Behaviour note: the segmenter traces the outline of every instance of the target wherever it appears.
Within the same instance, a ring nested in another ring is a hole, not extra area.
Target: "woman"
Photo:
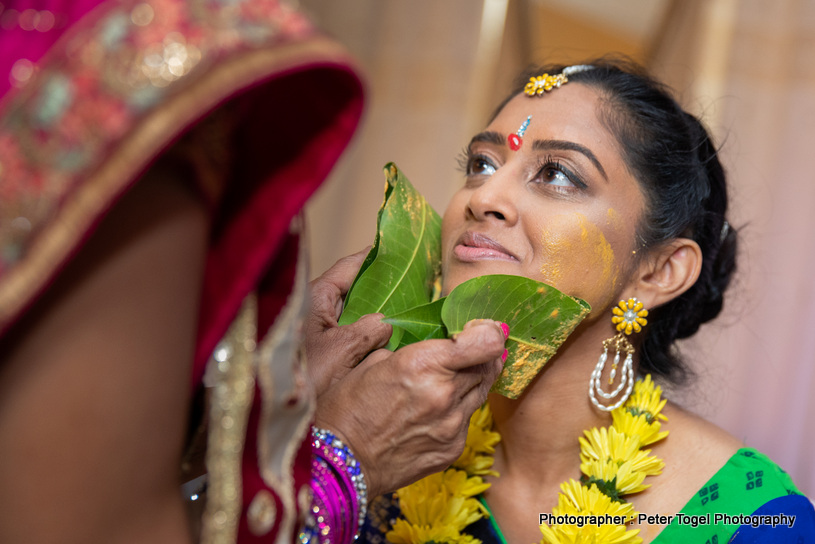
[[[325,36],[288,3],[276,1],[143,0],[3,0],[0,7],[0,347],[0,542],[189,542],[201,529],[204,542],[288,540],[326,526],[323,520],[305,520],[318,504],[347,508],[330,519],[329,529],[352,540],[364,502],[365,485],[349,476],[356,466],[331,458],[332,443],[312,452],[309,424],[314,421],[314,393],[306,379],[297,339],[307,312],[307,274],[300,246],[300,207],[324,179],[353,134],[362,111],[362,86],[355,66],[341,46]],[[444,341],[349,371],[368,352],[386,343],[391,329],[373,315],[344,330],[337,329],[330,298],[348,288],[335,273],[315,283],[316,299],[329,301],[329,316],[317,306],[308,319],[311,352],[317,358],[318,393],[343,404],[346,412],[335,414],[330,430],[364,445],[367,429],[377,428],[391,438],[392,451],[358,449],[372,494],[394,488],[451,462],[463,444],[466,424],[438,434],[454,449],[429,456],[428,449],[400,448],[399,411],[426,394],[418,387],[391,394],[389,385],[408,359],[431,358],[424,369],[431,384],[454,381],[457,401],[438,405],[407,427],[457,415],[464,421],[481,402],[500,367],[503,336],[495,324],[475,324],[459,342]],[[179,485],[207,473],[205,514],[188,523]],[[358,340],[346,350],[324,348],[351,332]],[[394,411],[372,410],[367,403],[387,400]],[[353,394],[361,387],[383,393],[362,398]]]
[[[433,497],[434,489],[453,489],[455,470],[436,480],[425,480],[374,503],[365,535],[370,542],[468,541],[470,534],[484,541],[536,542],[568,542],[724,542],[736,533],[735,541],[788,541],[815,532],[813,507],[776,465],[722,430],[669,401],[663,408],[648,379],[635,386],[626,378],[649,375],[675,385],[690,373],[673,350],[673,341],[693,335],[701,324],[716,317],[735,266],[736,233],[726,221],[727,195],[724,173],[709,135],[697,119],[682,110],[664,88],[633,65],[604,59],[573,67],[553,66],[527,73],[484,130],[471,139],[464,158],[465,182],[444,213],[442,232],[443,294],[472,277],[490,274],[520,275],[539,280],[590,303],[593,309],[517,401],[490,394],[491,426],[485,413],[474,423],[485,459],[494,458],[493,473],[481,466],[467,485],[461,483],[442,500]],[[549,514],[592,513],[585,503],[592,502],[603,512],[619,513],[623,522],[586,525],[580,541],[576,518],[545,523]],[[751,519],[714,520],[713,513],[748,514],[758,513],[797,514],[795,533],[785,525],[749,527]],[[602,441],[635,444],[627,454],[638,463],[624,469],[622,460],[607,467]],[[623,418],[640,416],[639,427],[611,439]],[[464,497],[479,493],[483,508],[452,503],[451,496]],[[448,531],[453,519],[465,527],[461,535]],[[632,370],[616,365],[631,353]],[[443,520],[436,531],[421,520]]]

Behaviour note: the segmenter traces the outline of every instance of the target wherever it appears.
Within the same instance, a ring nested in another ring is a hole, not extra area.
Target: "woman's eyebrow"
[[[587,157],[601,174],[606,181],[608,181],[607,174],[599,161],[592,151],[586,147],[571,141],[559,140],[535,140],[532,145],[534,150],[558,150],[575,151],[580,153]],[[503,146],[507,145],[505,136],[500,133],[493,131],[484,131],[474,136],[471,140],[469,145],[471,146],[475,143],[480,142],[490,143],[496,145]]]
[[[485,131],[476,135],[472,138],[470,142],[470,146],[475,143],[479,142],[483,142],[490,143],[497,145],[506,145],[506,137],[498,132],[492,131]]]
[[[535,140],[532,145],[534,150],[539,150],[543,151],[550,150],[557,150],[576,151],[582,154],[588,158],[601,174],[607,182],[608,178],[601,164],[591,150],[577,143],[563,140]]]

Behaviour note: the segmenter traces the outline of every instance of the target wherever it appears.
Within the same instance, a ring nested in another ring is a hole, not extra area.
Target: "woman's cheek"
[[[452,288],[461,281],[453,282],[453,278],[449,268],[450,260],[452,257],[452,252],[456,241],[454,232],[460,224],[461,218],[465,215],[464,208],[466,201],[462,197],[461,191],[458,191],[452,198],[442,217],[441,242],[441,262],[442,296],[446,296]]]
[[[618,286],[619,267],[613,250],[600,228],[586,218],[582,213],[555,216],[544,226],[541,236],[541,253],[542,257],[540,271],[543,281],[570,295],[584,299],[595,309],[604,309],[611,303]]]

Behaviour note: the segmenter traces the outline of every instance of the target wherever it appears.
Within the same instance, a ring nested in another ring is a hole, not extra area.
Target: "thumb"
[[[487,319],[475,319],[464,325],[462,332],[454,335],[452,345],[454,355],[446,360],[446,367],[451,370],[461,370],[497,359],[504,353],[506,340],[508,336],[508,327],[503,323]]]
[[[371,246],[368,247],[358,252],[340,259],[320,276],[311,282],[313,284],[322,283],[326,283],[338,289],[341,295],[345,295],[349,289]]]
[[[368,251],[367,248],[352,255],[341,258],[330,268],[309,284],[312,295],[312,312],[320,317],[320,321],[327,321],[319,326],[336,325],[342,310],[344,297],[347,293]]]

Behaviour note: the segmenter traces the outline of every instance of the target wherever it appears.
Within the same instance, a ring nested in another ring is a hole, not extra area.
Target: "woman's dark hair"
[[[603,58],[583,63],[594,67],[568,76],[570,82],[578,82],[595,88],[602,94],[600,120],[616,138],[622,150],[627,167],[638,181],[645,197],[645,213],[638,227],[639,258],[645,258],[649,250],[679,237],[694,239],[702,250],[703,260],[699,279],[685,293],[651,312],[640,349],[640,371],[660,376],[674,384],[684,383],[691,373],[674,348],[674,341],[693,335],[702,324],[716,317],[722,308],[724,292],[735,269],[737,238],[735,230],[725,220],[728,202],[725,174],[708,132],[698,119],[681,108],[666,87],[649,76],[639,65],[627,60]],[[553,65],[526,70],[521,76],[514,91],[498,110],[510,99],[522,91],[529,78],[543,74],[559,74],[565,66]]]

